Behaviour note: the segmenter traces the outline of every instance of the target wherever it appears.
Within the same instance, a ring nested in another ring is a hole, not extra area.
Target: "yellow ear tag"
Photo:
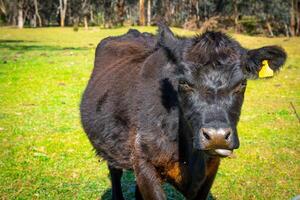
[[[262,62],[262,66],[261,71],[260,69],[258,76],[259,74],[259,78],[272,77],[274,75],[273,70],[269,67],[268,60],[263,60]]]

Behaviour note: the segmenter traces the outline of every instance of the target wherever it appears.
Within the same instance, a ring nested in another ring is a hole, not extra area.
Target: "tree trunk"
[[[93,25],[94,23],[94,18],[93,7],[90,7],[90,21]]]
[[[59,0],[60,6],[60,26],[63,27],[65,26],[65,18],[67,7],[67,0]]]
[[[190,22],[192,22],[194,27],[195,27],[196,30],[199,26],[199,24],[197,18],[197,7],[196,9],[197,3],[199,1],[195,0],[191,0],[190,15]]]
[[[34,0],[35,14],[38,22],[38,26],[41,27],[42,25],[41,17],[40,17],[38,9],[38,4],[37,0]]]
[[[63,9],[62,0],[59,0],[59,6],[60,20],[60,24],[62,28],[64,25],[64,19],[61,18],[64,18],[62,13],[63,11],[62,12]]]
[[[119,25],[122,26],[123,26],[124,22],[125,8],[125,0],[118,0],[117,5],[117,15],[118,19],[117,20]]]
[[[8,24],[9,24],[14,27],[18,26],[17,25],[18,13],[18,3],[14,3],[13,5],[9,5],[8,10]]]
[[[148,0],[147,5],[147,25],[150,26],[151,24],[151,0]]]
[[[69,17],[65,17],[65,20],[64,25],[66,26],[70,26],[70,25],[74,26],[75,18],[74,20],[75,15],[72,15],[72,5],[73,7],[72,2],[74,5],[74,2],[70,1],[69,2],[66,10],[66,14],[65,15]]]
[[[296,29],[296,35],[299,36],[300,32],[300,1],[296,0],[295,1],[296,4],[295,5],[296,19],[297,24]]]
[[[29,10],[30,12],[30,8],[28,5],[25,10],[23,7],[23,26],[25,22],[25,21],[28,16]]]
[[[145,11],[144,6],[144,0],[140,0],[139,3],[139,22],[141,26],[145,26],[145,16],[144,9]]]
[[[88,17],[90,5],[90,2],[88,0],[84,0],[82,3],[82,7],[81,7],[83,15],[84,24],[85,30],[88,30]]]
[[[112,26],[112,13],[111,4],[111,0],[104,0],[104,28],[111,28]]]
[[[36,28],[37,26],[37,22],[35,13],[32,18],[30,20],[30,26]]]
[[[235,28],[235,32],[238,33],[240,32],[239,28],[238,19],[239,15],[238,17],[238,9],[237,0],[233,0],[233,5],[234,9],[233,7],[234,13],[234,18]]]
[[[15,8],[17,6],[14,6],[14,9],[13,13],[10,17],[9,15],[9,24],[12,26],[17,26],[17,22],[18,12],[17,8]]]
[[[130,25],[134,26],[135,25],[135,21],[132,16],[132,8],[130,5],[128,9],[127,17],[130,21]]]
[[[275,35],[273,33],[271,24],[267,21],[266,23],[270,36],[272,37]]]
[[[171,19],[169,18],[171,18],[170,5],[170,0],[164,0],[163,3],[163,10],[162,10],[164,13],[164,18],[166,21],[166,22],[170,23]]]
[[[197,17],[197,21],[199,22],[200,21],[199,8],[199,1],[197,1],[196,6],[196,11],[197,15],[196,13]]]
[[[17,11],[18,9],[18,28],[21,29],[22,29],[24,24],[23,17],[23,2],[22,0],[18,0]]]
[[[287,37],[289,38],[289,31],[288,26],[285,22],[284,24],[286,36]]]
[[[3,1],[4,0],[0,0],[0,13],[3,13],[6,17],[7,14],[5,5]]]
[[[84,24],[85,30],[88,30],[88,21],[87,16],[84,16]]]
[[[295,36],[295,24],[296,26],[295,19],[295,9],[294,0],[291,0],[290,15],[290,30],[291,36]]]
[[[190,19],[196,19],[197,17],[197,10],[196,6],[197,4],[197,0],[191,0],[190,15]]]

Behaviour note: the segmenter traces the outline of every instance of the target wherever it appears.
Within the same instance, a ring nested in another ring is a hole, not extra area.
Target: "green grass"
[[[0,28],[0,199],[109,199],[110,185],[107,167],[104,161],[99,162],[92,149],[81,127],[79,117],[79,103],[82,92],[89,78],[93,65],[94,51],[98,42],[105,37],[125,33],[128,28],[121,28],[109,30],[102,30],[95,28],[85,31],[74,32],[71,28],[48,28],[19,30],[10,28]],[[232,35],[246,47],[254,48],[269,44],[278,44],[285,48],[289,57],[282,71],[272,79],[249,81],[241,118],[238,128],[241,146],[236,152],[236,158],[223,160],[217,175],[212,191],[213,196],[218,199],[290,199],[300,193],[300,125],[289,103],[292,102],[298,112],[300,107],[300,38],[276,38],[252,37],[241,35]],[[123,179],[125,196],[132,198],[134,191],[134,178],[131,173],[127,172]],[[180,199],[180,195],[168,187],[169,199]],[[194,33],[178,29],[173,29],[180,35],[191,35]],[[138,28],[143,31],[155,32],[155,28]]]

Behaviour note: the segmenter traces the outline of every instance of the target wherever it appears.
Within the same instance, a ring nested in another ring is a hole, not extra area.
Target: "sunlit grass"
[[[0,195],[1,199],[84,199],[109,198],[110,186],[107,167],[104,161],[99,163],[80,125],[78,106],[82,92],[88,80],[93,65],[94,51],[98,42],[105,37],[125,33],[129,28],[120,28],[111,30],[95,28],[85,31],[74,32],[71,28],[56,28],[26,29],[20,30],[9,28],[0,28]],[[249,81],[239,127],[239,132],[241,143],[240,149],[236,151],[236,158],[223,160],[212,190],[213,195],[218,199],[290,199],[300,193],[300,138],[299,123],[291,107],[291,102],[299,113],[300,101],[300,38],[275,38],[253,37],[241,35],[232,36],[248,48],[255,48],[265,45],[279,44],[285,48],[289,56],[287,63],[280,73],[271,79]],[[124,179],[124,192],[126,196],[132,198],[134,194],[134,179],[130,173],[126,173]],[[156,27],[138,27],[139,30],[155,33]],[[194,33],[174,28],[175,32],[181,35],[191,35]],[[168,188],[170,199],[179,199],[178,194]]]

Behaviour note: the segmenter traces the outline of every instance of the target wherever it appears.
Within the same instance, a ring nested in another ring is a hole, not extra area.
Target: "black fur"
[[[168,79],[164,79],[160,81],[161,88],[161,100],[163,105],[167,110],[169,113],[172,108],[176,108],[178,105],[178,99],[176,90],[173,87],[173,86]]]
[[[248,51],[237,42],[223,33],[217,32],[209,32],[190,38],[176,37],[167,26],[160,24],[159,32],[157,36],[146,33],[141,33],[136,30],[129,30],[127,34],[116,37],[110,37],[101,41],[97,48],[95,58],[95,65],[87,87],[83,95],[80,108],[82,125],[98,155],[104,158],[108,163],[112,178],[113,198],[118,200],[123,198],[120,186],[120,179],[122,175],[122,169],[134,169],[138,187],[136,193],[137,199],[167,199],[160,184],[166,180],[172,184],[189,199],[205,199],[213,183],[220,161],[219,157],[212,153],[216,149],[235,149],[239,147],[239,141],[236,127],[238,122],[243,101],[247,78],[256,77],[261,65],[261,60],[269,60],[271,68],[277,71],[283,64],[286,58],[286,53],[280,47],[270,46]],[[207,130],[220,130],[229,130],[230,134],[226,134],[226,139],[210,139],[220,135],[207,135]]]

